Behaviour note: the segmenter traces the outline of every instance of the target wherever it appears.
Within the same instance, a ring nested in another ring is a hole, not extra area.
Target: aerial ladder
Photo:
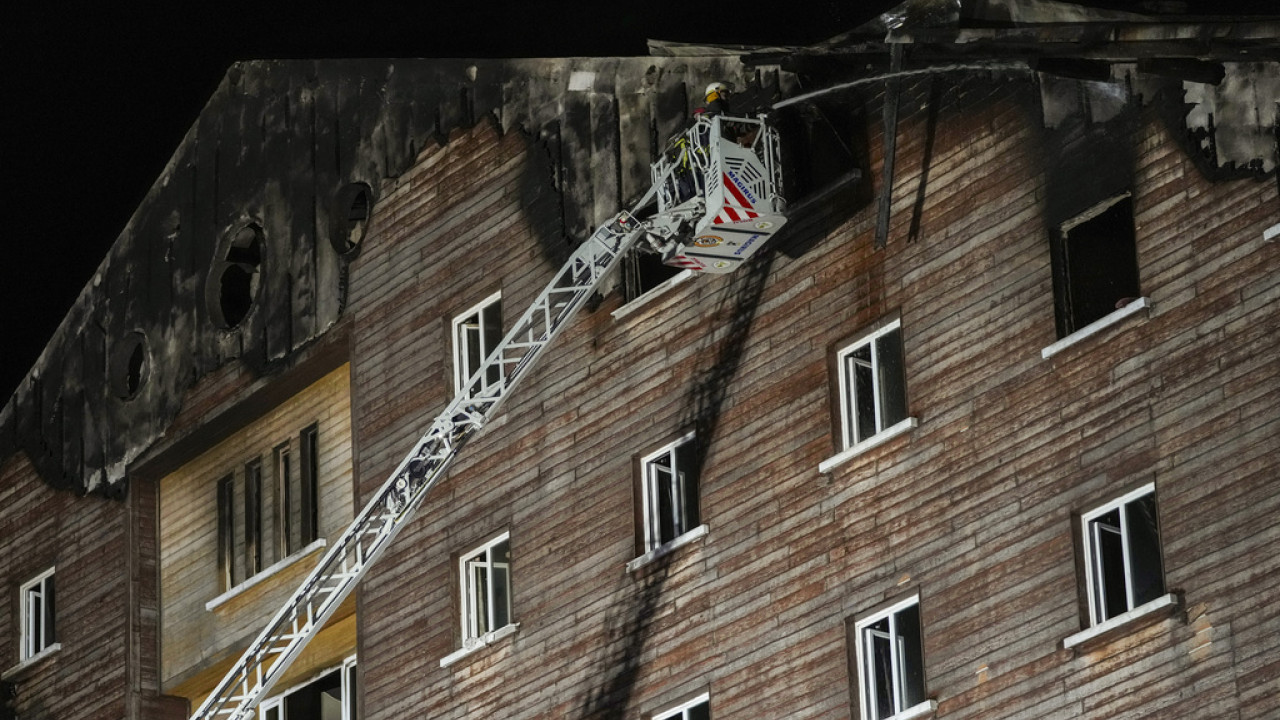
[[[192,720],[250,720],[258,704],[414,514],[429,490],[442,478],[465,444],[487,424],[518,382],[531,370],[543,351],[595,292],[623,255],[634,248],[661,253],[666,264],[699,272],[728,273],[752,256],[786,222],[777,131],[762,118],[699,117],[691,128],[675,138],[668,152],[651,167],[652,186],[641,200],[602,225],[573,253],[379,489],[192,716]]]

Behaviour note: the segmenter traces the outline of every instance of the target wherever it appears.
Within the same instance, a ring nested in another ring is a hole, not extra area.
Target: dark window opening
[[[254,460],[245,466],[244,521],[245,575],[250,578],[262,570],[262,546],[263,527],[262,518],[263,501],[262,490],[262,470],[260,461]]]
[[[318,427],[312,424],[300,433],[302,465],[297,510],[299,533],[299,548],[305,546],[318,538],[319,534],[318,506],[319,502],[319,460]]]
[[[661,256],[655,253],[641,252],[637,250],[631,252],[624,256],[621,262],[621,269],[624,297],[624,302],[631,302],[679,273],[681,269],[663,264]]]
[[[1088,213],[1063,225],[1054,241],[1054,279],[1058,337],[1065,337],[1111,313],[1140,296],[1132,202],[1131,196],[1124,196],[1103,209]]]
[[[148,378],[149,370],[148,353],[145,336],[140,331],[134,331],[127,334],[116,346],[111,356],[109,383],[114,394],[121,399],[129,400],[137,396]]]
[[[330,234],[330,244],[339,255],[348,260],[353,259],[358,254],[366,233],[373,205],[372,189],[364,183],[352,183],[343,187],[336,195],[331,215]]]
[[[264,243],[261,227],[256,224],[250,224],[238,230],[224,245],[219,257],[215,258],[210,274],[206,299],[208,309],[216,324],[225,329],[233,329],[242,323],[251,311],[259,289],[260,271],[263,259]]]
[[[217,488],[218,532],[218,571],[220,583],[224,591],[231,589],[236,584],[235,575],[235,524],[234,501],[234,476],[228,475],[218,481]]]

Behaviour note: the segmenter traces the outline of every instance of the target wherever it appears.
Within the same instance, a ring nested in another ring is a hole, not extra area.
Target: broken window
[[[700,526],[699,486],[696,438],[691,434],[640,459],[643,506],[642,515],[642,552],[653,551]]]
[[[848,450],[893,427],[907,418],[904,357],[902,333],[899,321],[894,321],[837,352],[841,433],[844,449]]]
[[[255,459],[245,465],[244,523],[245,576],[250,577],[260,572],[263,567],[263,522],[262,468],[260,460]]]
[[[663,264],[661,255],[636,249],[625,254],[620,261],[624,303],[633,301],[680,273],[682,269]]]
[[[710,720],[711,716],[709,708],[709,695],[705,693],[691,700],[653,715],[653,720]]]
[[[1158,523],[1153,485],[1148,485],[1083,515],[1083,553],[1090,624],[1097,625],[1164,596],[1163,570],[1160,549]]]
[[[224,591],[231,589],[238,583],[235,558],[235,496],[234,475],[229,474],[219,480],[216,487],[217,495],[218,526],[217,531],[218,552],[217,559],[220,584]]]
[[[455,392],[461,392],[478,372],[488,356],[503,339],[501,292],[489,297],[453,320],[454,368],[454,382]],[[501,363],[494,363],[487,370],[483,379],[472,388],[471,396],[475,396],[488,387],[501,384],[504,372]]]
[[[219,254],[215,257],[206,285],[206,306],[215,323],[225,329],[234,329],[247,317],[257,296],[264,246],[262,228],[253,222],[238,230],[221,244]]]
[[[886,610],[855,622],[853,641],[855,645],[858,689],[857,695],[862,720],[886,720],[902,717],[914,717],[931,706],[925,694],[922,630],[918,596],[898,603]]]
[[[341,668],[336,669],[309,683],[263,701],[259,709],[259,717],[263,720],[357,720],[356,686],[356,657],[351,657],[346,660]]]
[[[330,242],[335,251],[346,260],[353,260],[359,253],[360,247],[365,235],[373,204],[372,189],[364,183],[352,183],[343,187],[336,195],[331,213],[330,232]]]
[[[511,624],[511,580],[510,573],[511,553],[508,533],[504,533],[479,547],[465,554],[459,560],[462,609],[461,615],[462,647],[467,648],[483,644],[485,635]]]
[[[1065,337],[1117,310],[1140,296],[1132,201],[1128,192],[1100,204],[1063,224],[1055,235],[1052,245],[1057,329],[1059,338]]]
[[[318,426],[314,424],[302,430],[299,435],[301,460],[300,477],[296,501],[285,509],[296,522],[298,536],[295,551],[310,544],[319,537],[319,457]]]
[[[25,661],[52,647],[57,642],[56,626],[54,568],[50,568],[21,586],[19,591],[21,621],[20,659]]]

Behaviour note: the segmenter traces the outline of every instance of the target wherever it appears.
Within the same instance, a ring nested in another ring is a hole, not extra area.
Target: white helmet
[[[714,93],[722,95],[731,89],[723,82],[713,82],[707,86],[704,96],[709,96]]]

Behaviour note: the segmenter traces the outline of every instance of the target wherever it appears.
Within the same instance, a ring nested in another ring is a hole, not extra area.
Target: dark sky
[[[282,2],[159,3],[144,11],[98,3],[71,10],[62,3],[38,0],[8,6],[0,26],[4,97],[0,134],[4,220],[0,263],[0,406],[9,398],[213,92],[230,62],[262,58],[380,57],[519,57],[644,55],[646,38],[715,43],[782,44],[815,42],[848,29],[895,2],[875,0],[819,0],[802,3],[684,2],[553,2],[490,0],[485,2],[361,0],[342,4]],[[1252,10],[1269,9],[1277,0],[1234,0]],[[1233,0],[1204,1],[1221,13]]]

